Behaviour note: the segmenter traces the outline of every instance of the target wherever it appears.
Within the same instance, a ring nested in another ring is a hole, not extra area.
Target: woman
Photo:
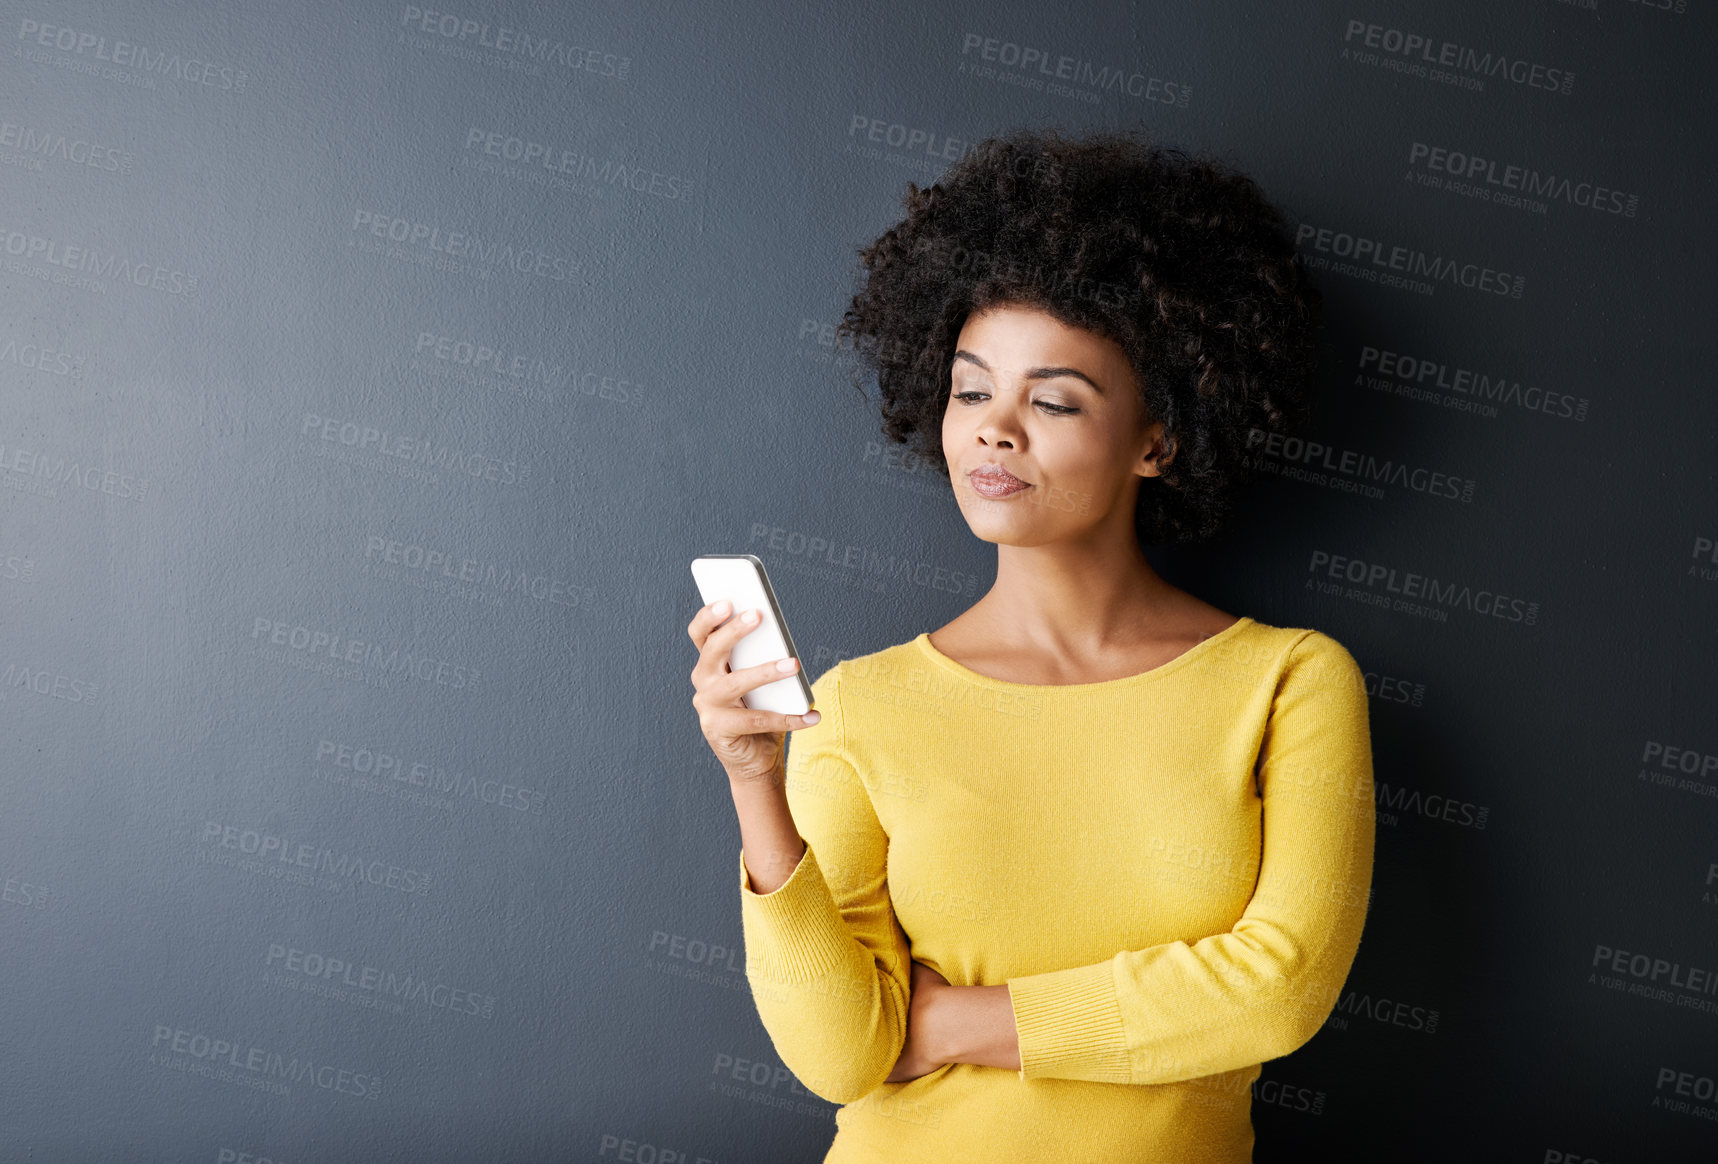
[[[1310,1040],[1332,1010],[1357,950],[1368,902],[1374,837],[1368,708],[1360,668],[1332,637],[1228,614],[1159,578],[1140,545],[1204,540],[1221,527],[1250,442],[1301,423],[1317,354],[1318,293],[1303,282],[1285,221],[1246,176],[1120,132],[1071,140],[1049,131],[988,140],[925,191],[909,184],[906,217],[861,252],[868,276],[841,325],[880,386],[885,432],[943,470],[972,532],[997,546],[996,584],[972,607],[933,633],[829,668],[814,683],[816,710],[802,717],[745,709],[741,693],[780,677],[775,663],[729,672],[729,651],[756,623],[707,606],[687,626],[700,655],[692,676],[702,731],[728,773],[742,835],[740,882],[747,971],[760,1016],[786,1066],[814,1093],[842,1104],[826,1161],[1250,1161],[1250,1089],[1263,1063]]]

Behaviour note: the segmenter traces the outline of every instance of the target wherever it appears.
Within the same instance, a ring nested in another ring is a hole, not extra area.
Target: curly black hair
[[[1122,346],[1140,380],[1147,417],[1165,425],[1162,476],[1141,481],[1134,528],[1144,544],[1198,542],[1216,535],[1232,508],[1234,489],[1244,478],[1249,433],[1298,431],[1310,413],[1322,299],[1296,255],[1291,225],[1251,179],[1218,159],[1151,144],[1141,130],[1099,130],[1074,139],[1054,129],[1022,129],[981,142],[926,189],[908,182],[904,218],[859,251],[865,272],[836,332],[838,345],[852,347],[859,373],[877,378],[885,437],[918,453],[949,478],[940,438],[957,336],[970,313],[1003,303],[1036,307],[1068,324],[1104,335]]]

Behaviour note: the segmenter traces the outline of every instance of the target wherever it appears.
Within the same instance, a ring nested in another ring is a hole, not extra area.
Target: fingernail
[[[793,659],[789,658],[785,658],[777,662],[776,669],[781,672],[787,672],[794,669],[795,663]]]
[[[754,610],[748,610],[742,617],[742,621],[749,623],[754,623],[758,621],[760,616],[758,611]]]
[[[717,602],[713,607],[713,613],[719,616],[728,614],[729,604],[725,599]]]
[[[821,717],[819,712],[812,710],[807,713],[803,718],[805,723],[808,725],[818,723]]]

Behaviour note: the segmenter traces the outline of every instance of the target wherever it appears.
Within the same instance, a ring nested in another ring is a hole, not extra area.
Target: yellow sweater
[[[822,720],[789,736],[787,798],[807,850],[787,881],[770,894],[755,894],[739,861],[746,971],[760,1017],[782,1061],[809,1090],[841,1106],[825,1164],[966,1164],[1252,1160],[1251,1087],[1265,1060],[1287,1055],[1313,1037],[1332,1010],[1356,953],[1370,896],[1374,819],[1368,704],[1359,667],[1339,642],[1315,630],[1279,628],[1245,617],[1163,665],[1127,678],[1065,686],[1024,685],[982,676],[938,652],[927,636],[831,666],[812,685]],[[927,963],[954,985],[1009,985],[1023,1067],[1020,1071],[953,1063],[906,1083],[886,1083],[905,1039],[912,959]]]

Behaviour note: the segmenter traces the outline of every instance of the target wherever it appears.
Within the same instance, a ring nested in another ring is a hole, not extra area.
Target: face
[[[1135,372],[1122,347],[1106,337],[1068,325],[1035,308],[1005,304],[970,316],[959,334],[952,366],[950,396],[943,419],[942,442],[958,504],[975,534],[984,540],[1013,545],[1040,545],[1124,528],[1131,538],[1134,504],[1142,478],[1159,475],[1156,444],[1163,432],[1161,423],[1148,423]],[[985,464],[998,464],[1027,485],[1012,492],[983,491],[969,474]]]

